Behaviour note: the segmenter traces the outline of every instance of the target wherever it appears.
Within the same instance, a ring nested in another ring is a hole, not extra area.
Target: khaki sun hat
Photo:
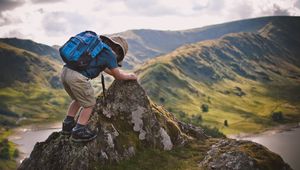
[[[101,40],[106,44],[111,47],[111,48],[115,53],[117,56],[117,60],[119,68],[120,67],[122,66],[122,62],[128,50],[128,45],[127,41],[123,38],[119,36],[115,36],[107,37],[109,36],[100,35]]]

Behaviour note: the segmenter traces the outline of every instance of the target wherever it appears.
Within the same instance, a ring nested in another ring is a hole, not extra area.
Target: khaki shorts
[[[66,91],[72,99],[78,101],[82,107],[90,107],[95,105],[96,103],[96,99],[94,96],[94,91],[88,78],[84,76],[78,72],[70,69],[66,67],[64,67],[61,74],[61,79],[64,87]]]

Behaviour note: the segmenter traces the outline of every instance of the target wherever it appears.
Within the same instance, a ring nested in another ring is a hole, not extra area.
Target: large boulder
[[[25,159],[19,168],[20,169],[96,169],[98,164],[102,164],[120,161],[132,157],[138,149],[151,148],[155,148],[163,150],[170,150],[175,147],[182,146],[191,140],[203,140],[207,138],[202,129],[178,121],[172,114],[168,112],[162,107],[156,105],[150,100],[141,86],[135,81],[115,81],[106,92],[106,97],[102,96],[98,97],[96,106],[93,115],[90,120],[89,124],[90,128],[97,131],[97,138],[91,142],[85,143],[75,143],[70,140],[68,135],[67,137],[57,132],[52,133],[45,142],[41,142],[36,144],[29,158]]]
[[[260,170],[267,170],[265,169],[274,170],[287,170],[291,169],[288,164],[284,163],[284,162],[280,156],[271,152],[265,147],[256,143],[248,141],[228,139],[220,139],[216,144],[212,145],[210,149],[207,153],[204,159],[199,164],[203,169],[212,170]]]

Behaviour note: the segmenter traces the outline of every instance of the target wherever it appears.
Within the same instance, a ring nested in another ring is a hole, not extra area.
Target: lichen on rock
[[[287,170],[291,169],[279,156],[273,153],[263,146],[253,142],[247,141],[228,139],[222,139],[216,144],[212,145],[210,149],[204,159],[199,163],[199,167],[209,170],[221,169],[224,170],[249,170],[258,169]]]
[[[146,109],[142,107],[138,107],[135,111],[132,112],[132,117],[131,122],[134,124],[133,129],[134,131],[139,132],[140,132],[139,134],[139,138],[140,140],[144,140],[145,138],[146,133],[143,129],[143,119],[142,121],[143,115],[141,114],[145,113]]]
[[[160,128],[160,134],[162,138],[162,141],[161,141],[164,147],[164,150],[171,150],[173,146],[173,144],[170,138],[170,137],[166,131],[162,128]]]

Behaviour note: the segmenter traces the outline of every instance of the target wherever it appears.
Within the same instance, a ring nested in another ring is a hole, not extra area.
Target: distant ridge
[[[13,38],[0,38],[0,42],[5,43],[12,46],[29,51],[37,54],[41,56],[49,56],[59,61],[61,61],[60,56],[57,49],[54,48],[44,44],[33,42],[35,41],[25,39]]]
[[[180,46],[185,44],[198,42],[206,40],[216,39],[221,37],[226,34],[232,33],[245,32],[257,32],[266,25],[271,22],[277,19],[294,18],[298,17],[280,17],[276,16],[274,17],[265,17],[242,20],[208,26],[197,28],[185,30],[171,31],[151,30],[147,29],[131,30],[123,32],[117,34],[122,36],[126,38],[129,44],[129,53],[126,59],[124,64],[125,68],[133,69],[135,65],[140,64],[156,56],[162,55],[170,52]]]

